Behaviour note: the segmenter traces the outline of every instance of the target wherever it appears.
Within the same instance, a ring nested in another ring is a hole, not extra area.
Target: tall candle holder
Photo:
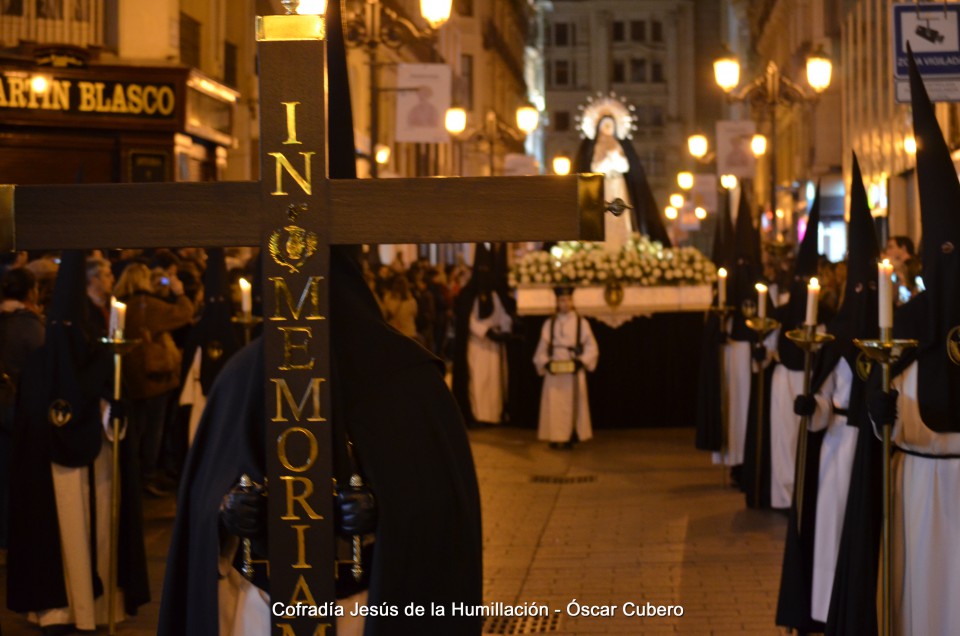
[[[812,369],[812,360],[815,353],[825,344],[836,339],[833,335],[825,333],[817,333],[815,325],[805,325],[801,328],[786,332],[786,337],[803,350],[804,354],[803,387],[803,395],[809,396],[811,391]],[[794,504],[796,509],[797,531],[801,533],[806,458],[807,454],[809,416],[803,415],[800,421],[795,471]]]
[[[244,329],[244,344],[249,344],[252,338],[253,329],[263,322],[263,318],[259,316],[255,316],[249,313],[241,312],[231,318],[231,323],[238,324]]]
[[[120,455],[121,419],[111,408],[112,434],[112,470],[109,541],[108,603],[108,634],[112,636],[116,635],[116,617],[118,566],[120,499],[121,494],[120,483]],[[114,371],[113,398],[116,403],[121,397],[122,358],[140,344],[141,339],[124,339],[123,329],[116,329],[111,337],[102,337],[100,341],[112,351],[114,359]]]
[[[727,340],[726,327],[727,319],[736,311],[734,307],[727,305],[709,307],[709,313],[716,315],[719,322],[719,331],[720,337],[718,351],[721,422],[721,444],[720,448],[722,480],[722,485],[727,486],[727,471],[724,462],[728,451],[729,439],[729,403],[727,387],[725,351],[723,347]]]
[[[888,636],[892,633],[892,596],[891,575],[892,561],[891,556],[892,542],[891,525],[893,504],[892,499],[891,467],[890,466],[893,423],[885,422],[882,426],[882,554],[881,635]],[[909,350],[918,346],[919,342],[913,339],[893,339],[891,326],[880,329],[880,339],[855,339],[854,342],[867,358],[882,365],[882,389],[886,394],[891,392],[891,366]]]
[[[763,434],[763,418],[765,403],[765,378],[763,365],[762,363],[758,365],[756,377],[756,385],[757,393],[755,427],[755,474],[753,507],[760,508],[761,495]],[[780,324],[777,320],[767,317],[756,316],[746,319],[746,325],[756,333],[758,346],[762,344],[768,334],[779,328]]]

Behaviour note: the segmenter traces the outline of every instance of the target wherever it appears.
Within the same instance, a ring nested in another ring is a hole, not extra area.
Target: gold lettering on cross
[[[282,177],[284,170],[288,173],[307,195],[312,195],[311,158],[316,153],[312,151],[299,153],[304,159],[305,166],[304,171],[306,176],[301,175],[292,165],[288,159],[280,152],[266,153],[276,159],[276,188],[271,194],[275,196],[287,195],[288,193],[283,190]]]
[[[292,527],[297,533],[297,554],[298,552],[297,562],[292,565],[292,568],[297,569],[312,569],[312,565],[306,562],[305,547],[305,531],[311,526],[305,525],[293,525]]]
[[[277,446],[278,456],[282,465],[288,470],[293,472],[300,473],[307,471],[314,463],[318,454],[318,443],[316,438],[310,430],[302,427],[291,427],[283,431],[278,440]],[[308,457],[302,466],[294,466],[290,461],[286,449],[287,440],[291,433],[298,433],[302,434],[307,438],[309,451],[308,450]]]
[[[283,363],[278,369],[282,371],[299,370],[309,370],[313,369],[315,362],[315,358],[309,356],[308,350],[312,336],[312,329],[309,327],[295,327],[279,327],[279,331],[283,332],[284,344],[284,352]],[[292,360],[294,351],[300,351],[307,356],[307,359],[302,359],[298,364]],[[304,339],[298,342],[292,339],[299,336]]]
[[[287,132],[288,136],[287,140],[283,142],[284,145],[295,144],[302,144],[297,138],[296,125],[296,106],[300,104],[300,102],[281,102],[286,108],[286,112]]]
[[[307,418],[307,422],[322,422],[327,421],[320,414],[320,384],[325,378],[312,378],[299,403],[295,401],[291,391],[285,379],[279,378],[270,378],[276,384],[276,416],[270,421],[277,422],[285,422],[290,421],[283,415],[283,402],[286,402],[293,414],[295,421],[300,422],[309,399],[311,402],[313,415]]]
[[[300,320],[302,311],[309,298],[310,310],[305,317],[306,320],[323,320],[324,316],[320,315],[320,297],[319,284],[323,277],[319,276],[310,276],[301,294],[296,307],[294,307],[292,294],[283,277],[272,277],[268,279],[274,283],[276,305],[274,315],[269,318],[273,321],[280,321],[287,320],[281,310],[281,298],[285,299],[288,310],[293,320]]]
[[[285,483],[286,495],[286,514],[280,519],[299,521],[302,519],[294,510],[294,504],[299,503],[309,518],[313,520],[318,520],[323,519],[323,516],[317,513],[308,503],[307,498],[314,493],[313,483],[309,478],[296,476],[282,475],[279,478]],[[302,493],[297,494],[295,491],[295,484],[301,483],[303,487]]]

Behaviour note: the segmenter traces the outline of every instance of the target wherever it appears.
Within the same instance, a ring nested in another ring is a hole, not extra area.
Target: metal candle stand
[[[763,417],[765,401],[765,380],[763,364],[761,362],[758,366],[756,387],[757,391],[756,414],[755,459],[754,507],[760,508],[761,492],[763,433]],[[754,317],[746,320],[746,325],[757,334],[757,343],[762,344],[767,335],[778,328],[780,324],[777,320],[766,317],[762,318]]]
[[[813,355],[825,344],[835,339],[833,335],[824,333],[816,333],[816,325],[805,325],[801,328],[788,331],[785,335],[804,352],[803,389],[803,395],[809,396],[811,391]],[[798,534],[801,532],[805,474],[809,417],[805,415],[801,416],[797,450],[795,472],[794,503],[796,510],[797,528]]]
[[[245,313],[241,313],[231,318],[231,323],[242,325],[244,332],[244,343],[249,344],[252,339],[252,333],[254,328],[263,322],[263,317],[255,316]]]
[[[728,447],[729,423],[727,381],[726,375],[725,352],[723,345],[727,337],[725,330],[727,320],[735,310],[731,305],[710,307],[708,312],[718,317],[721,337],[720,344],[718,348],[721,421],[721,444],[720,451],[721,459],[720,463],[722,475],[722,485],[727,486],[727,471],[724,462]]]
[[[891,531],[892,501],[891,467],[892,423],[886,422],[882,424],[882,592],[881,635],[888,636],[892,633],[892,600],[891,573],[892,563],[891,559],[892,537]],[[882,389],[886,394],[891,392],[891,366],[909,350],[918,346],[918,341],[910,339],[892,339],[892,328],[881,328],[881,339],[853,340],[869,360],[882,364]]]
[[[120,454],[121,420],[111,408],[112,432],[112,468],[109,547],[109,568],[107,593],[108,597],[108,634],[112,636],[116,634],[116,612],[117,592],[120,500]],[[101,342],[110,349],[114,357],[114,374],[113,397],[115,402],[120,401],[121,395],[122,357],[139,345],[142,340],[136,339],[125,339],[121,330],[117,330],[112,337],[101,338]]]

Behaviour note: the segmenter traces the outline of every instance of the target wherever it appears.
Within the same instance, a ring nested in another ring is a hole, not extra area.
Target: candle
[[[251,284],[244,278],[239,278],[239,284],[241,291],[241,304],[242,314],[248,317],[252,315],[252,293]]]
[[[112,339],[122,339],[125,325],[125,319],[126,305],[118,301],[113,297],[111,297],[111,307],[109,323],[109,334]]]
[[[892,284],[893,266],[888,259],[884,259],[878,266],[879,326],[882,330],[892,328],[893,324],[893,288]]]
[[[721,267],[718,271],[718,306],[722,307],[726,306],[726,294],[727,290],[726,286],[727,280],[727,270]]]
[[[761,283],[757,283],[755,287],[758,293],[758,318],[762,320],[766,318],[767,306],[767,296],[768,290],[767,286]]]
[[[818,279],[814,277],[810,279],[807,289],[806,320],[805,318],[805,326],[815,326],[817,323],[817,315],[818,301],[820,288]]]

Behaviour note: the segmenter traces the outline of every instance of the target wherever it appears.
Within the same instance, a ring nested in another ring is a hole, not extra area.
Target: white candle
[[[818,301],[820,288],[818,279],[814,277],[810,279],[807,290],[806,318],[804,324],[808,326],[815,326],[817,323],[817,315]]]
[[[727,270],[724,268],[718,268],[718,306],[722,307],[726,306],[726,294],[727,290],[726,286],[727,280]]]
[[[893,266],[888,259],[884,259],[878,266],[879,326],[881,329],[893,327],[893,287],[892,282]]]
[[[118,301],[113,297],[111,297],[111,307],[109,323],[109,334],[112,339],[122,339],[125,326],[125,319],[126,305]]]
[[[241,290],[241,309],[244,316],[252,316],[252,291],[251,284],[244,278],[240,278],[238,282]]]
[[[761,283],[757,283],[755,287],[758,293],[758,318],[762,320],[766,318],[767,306],[767,296],[768,290],[767,286]]]

